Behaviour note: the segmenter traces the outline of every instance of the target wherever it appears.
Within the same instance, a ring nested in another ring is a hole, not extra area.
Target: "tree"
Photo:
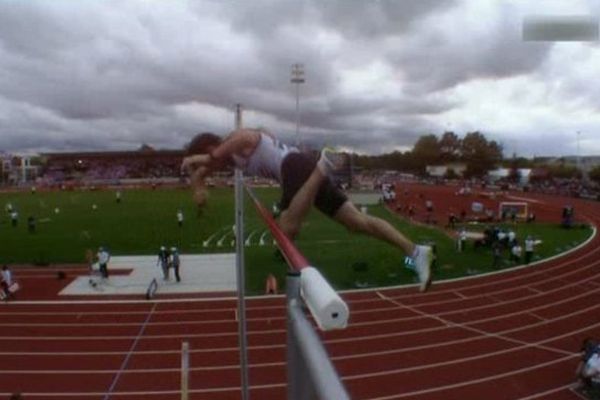
[[[427,165],[436,164],[440,161],[440,147],[437,136],[429,134],[420,137],[417,141],[412,151],[412,155],[417,162],[418,160],[418,167],[420,171],[424,171]]]
[[[595,182],[599,184],[600,184],[600,165],[599,165],[595,167],[589,172],[589,178]]]
[[[552,165],[547,167],[548,175],[551,178],[566,179],[581,178],[582,173],[578,168],[574,166],[568,165],[563,162],[563,163],[556,165]]]
[[[442,162],[453,162],[458,160],[460,156],[461,152],[461,141],[459,137],[453,132],[448,131],[443,134],[439,142],[440,154]]]
[[[463,138],[461,147],[462,159],[467,165],[467,169],[465,175],[468,177],[480,177],[484,175],[502,161],[502,147],[495,141],[488,142],[484,135],[479,132],[470,132]]]

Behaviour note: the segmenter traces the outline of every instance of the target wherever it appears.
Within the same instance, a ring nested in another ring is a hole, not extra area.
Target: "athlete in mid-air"
[[[194,201],[202,207],[208,199],[204,179],[213,172],[229,165],[241,168],[246,176],[257,176],[273,179],[280,183],[283,192],[280,204],[281,213],[278,222],[283,232],[292,240],[296,237],[306,216],[313,205],[322,212],[352,231],[360,232],[387,242],[397,247],[413,258],[415,267],[420,283],[420,291],[425,292],[431,284],[432,249],[428,246],[416,245],[385,220],[360,212],[352,203],[345,194],[334,185],[328,176],[340,166],[340,155],[326,148],[321,153],[320,158],[316,161],[296,148],[285,145],[264,130],[256,129],[238,129],[224,138],[211,133],[203,133],[196,136],[188,146],[188,156],[183,160],[182,169],[190,174]]]

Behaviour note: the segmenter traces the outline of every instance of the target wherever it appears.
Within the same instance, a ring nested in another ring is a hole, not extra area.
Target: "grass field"
[[[0,205],[12,204],[19,213],[18,227],[12,227],[8,213],[2,212],[0,220],[0,263],[83,263],[86,248],[96,250],[99,245],[107,246],[113,255],[155,254],[161,245],[176,246],[184,253],[231,252],[233,236],[233,189],[212,189],[208,206],[199,213],[186,190],[167,189],[123,191],[121,204],[116,203],[114,191],[14,193],[0,194]],[[390,246],[373,239],[349,232],[317,212],[312,212],[309,217],[296,243],[309,260],[325,274],[338,289],[368,286],[385,286],[414,282],[414,274],[404,267],[404,255]],[[455,242],[438,229],[412,225],[394,215],[381,206],[370,206],[368,212],[386,219],[416,242],[435,242],[438,250],[438,260],[435,279],[443,279],[491,271],[492,256],[489,249],[473,250],[471,246],[464,254],[455,252]],[[264,279],[268,273],[274,273],[281,283],[284,279],[286,266],[275,254],[270,235],[247,198],[246,213],[246,239],[250,236],[250,246],[246,247],[247,282],[248,292],[258,294],[264,290]],[[515,229],[519,239],[530,233],[544,242],[537,250],[537,256],[545,258],[575,246],[588,238],[592,230],[586,227],[568,230],[549,224],[520,224]],[[267,207],[278,199],[278,189],[261,189],[256,192]],[[36,233],[28,233],[27,218],[31,215],[36,218]],[[178,226],[176,216],[178,208],[183,211],[185,217],[183,228]],[[266,246],[259,246],[260,237],[266,242]]]

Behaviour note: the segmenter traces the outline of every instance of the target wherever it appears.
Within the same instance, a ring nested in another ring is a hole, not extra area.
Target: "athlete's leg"
[[[415,244],[406,237],[385,220],[360,212],[350,201],[346,201],[340,208],[334,216],[334,219],[342,224],[347,228],[352,231],[363,233],[381,240],[383,240],[399,248],[409,256],[413,255],[415,248]]]
[[[281,214],[279,220],[279,224],[284,233],[289,237],[293,239],[297,235],[306,216],[310,210],[321,185],[326,178],[326,176],[319,168],[315,168],[309,177],[293,197],[288,207]]]
[[[287,236],[293,239],[297,235],[306,216],[315,202],[315,199],[322,185],[330,174],[344,163],[344,159],[342,155],[334,153],[330,149],[324,148],[319,159],[315,166],[309,159],[301,155],[290,155],[291,158],[284,161],[283,170],[284,180],[283,184],[285,193],[286,189],[289,194],[294,193],[291,198],[284,193],[285,200],[284,211],[280,214],[279,225]]]
[[[334,219],[341,223],[350,230],[360,232],[385,241],[403,250],[405,254],[413,258],[415,269],[421,282],[419,291],[423,292],[427,290],[431,283],[431,266],[433,259],[432,247],[426,246],[416,245],[386,221],[382,219],[361,213],[350,201],[345,201],[334,215]]]

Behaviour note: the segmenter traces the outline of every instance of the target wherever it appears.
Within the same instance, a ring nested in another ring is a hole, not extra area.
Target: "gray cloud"
[[[145,142],[161,147],[180,147],[198,130],[228,131],[232,127],[231,107],[238,102],[261,117],[249,122],[269,121],[271,129],[286,138],[292,138],[296,116],[294,90],[289,81],[291,63],[304,62],[307,81],[301,88],[301,128],[317,142],[334,143],[367,152],[412,145],[419,134],[444,130],[448,113],[460,113],[466,101],[452,98],[452,89],[475,80],[493,80],[546,73],[549,82],[558,74],[547,66],[555,46],[541,43],[522,43],[517,9],[502,3],[482,8],[481,18],[473,18],[480,4],[477,0],[446,1],[428,0],[330,0],[288,0],[164,2],[122,1],[85,2],[28,0],[0,2],[0,149],[54,149],[134,148]],[[582,80],[571,79],[562,76],[566,93],[598,106],[598,88],[587,88]],[[378,68],[372,85],[362,80],[372,78],[366,71],[376,63]],[[360,72],[356,78],[348,79],[347,71]],[[456,124],[456,131],[469,128]],[[502,137],[502,130],[492,132]],[[184,114],[181,107],[190,107]]]

